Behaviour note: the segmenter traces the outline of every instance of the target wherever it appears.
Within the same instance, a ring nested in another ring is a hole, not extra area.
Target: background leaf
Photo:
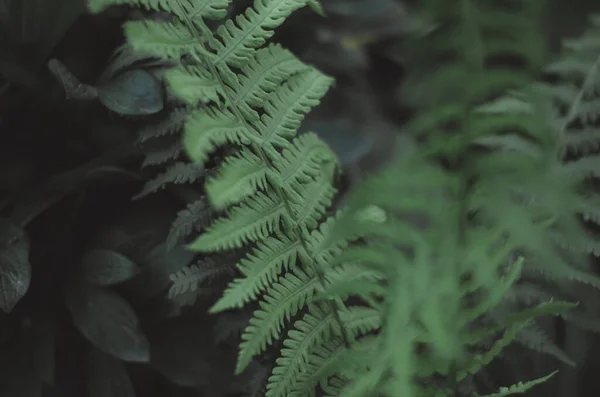
[[[6,312],[10,312],[26,293],[28,291],[31,281],[32,273],[29,261],[29,241],[24,231],[20,228],[6,220],[0,218],[0,308]]]
[[[109,286],[131,279],[137,274],[138,270],[137,265],[127,257],[115,251],[102,249],[94,249],[87,252],[84,256],[82,262],[82,276],[84,280],[93,284],[101,286]]]
[[[106,353],[125,361],[136,362],[148,362],[150,358],[148,341],[139,326],[139,320],[134,310],[129,303],[113,291],[91,285],[85,286],[74,286],[67,292],[66,303],[73,317],[73,321],[82,334],[94,345]]]

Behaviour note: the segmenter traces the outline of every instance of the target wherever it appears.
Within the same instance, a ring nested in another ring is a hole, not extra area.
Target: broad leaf
[[[32,273],[29,261],[29,240],[24,230],[4,219],[0,219],[0,308],[5,312],[10,312],[27,292],[30,286]]]
[[[83,257],[82,264],[81,275],[84,280],[93,284],[101,286],[109,286],[131,279],[137,274],[138,270],[137,265],[127,257],[117,252],[110,250],[98,249],[94,249],[87,252]]]
[[[72,315],[74,323],[83,335],[95,346],[106,353],[125,361],[136,362],[149,362],[149,343],[139,326],[139,321],[135,312],[128,302],[111,290],[91,285],[82,286],[78,285],[68,289],[66,300],[67,305]]]

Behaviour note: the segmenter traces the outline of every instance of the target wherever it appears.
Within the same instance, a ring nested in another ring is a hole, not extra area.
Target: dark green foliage
[[[148,342],[139,327],[139,321],[133,308],[123,298],[111,291],[94,286],[85,285],[73,286],[67,291],[66,302],[67,306],[73,317],[74,324],[91,343],[108,354],[113,355],[125,361],[140,362],[146,362],[150,359]]]

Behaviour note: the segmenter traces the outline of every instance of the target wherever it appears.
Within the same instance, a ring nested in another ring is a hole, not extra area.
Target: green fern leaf
[[[214,212],[208,205],[205,199],[202,199],[188,204],[187,208],[179,212],[176,218],[172,224],[167,239],[167,249],[171,250],[183,240],[193,233],[191,232],[203,230],[209,223],[209,221],[212,217]]]
[[[177,108],[171,110],[167,118],[156,123],[150,123],[144,126],[139,133],[138,143],[143,143],[155,138],[158,138],[166,136],[171,136],[182,130],[186,120],[189,115],[189,108]]]
[[[271,37],[275,28],[280,25],[294,11],[307,5],[307,0],[254,0],[254,7],[248,8],[244,14],[237,17],[235,21],[229,20],[217,29],[216,35],[219,40],[212,41],[210,45],[217,55],[212,61],[217,67],[222,62],[234,67],[243,67],[254,54],[255,50],[263,46],[267,39]]]
[[[227,211],[227,217],[217,219],[204,233],[188,246],[189,249],[202,252],[240,248],[251,241],[263,240],[273,233],[280,230],[280,223],[286,215],[285,204],[273,194],[269,195],[263,193],[259,193],[238,206],[232,208]]]
[[[503,387],[496,393],[486,395],[480,397],[504,397],[509,396],[513,394],[521,394],[525,393],[535,386],[545,382],[559,372],[555,371],[548,375],[541,377],[537,379],[525,382],[520,382],[507,388]]]
[[[243,148],[237,156],[230,156],[225,159],[224,164],[220,167],[219,174],[215,177],[207,181],[206,190],[214,206],[218,209],[222,209],[231,204],[238,203],[262,190],[267,189],[267,176],[270,171],[269,165],[247,148]]]
[[[142,164],[142,167],[156,166],[165,164],[180,157],[183,151],[180,143],[177,142],[168,147],[153,151],[152,151],[146,155]]]

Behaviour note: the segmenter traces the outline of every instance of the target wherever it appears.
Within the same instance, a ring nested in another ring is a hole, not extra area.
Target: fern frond
[[[196,182],[204,176],[204,166],[192,163],[176,162],[163,173],[146,183],[142,191],[135,196],[134,199],[138,199],[165,188],[167,184],[187,184]]]
[[[558,140],[557,151],[562,160],[569,154],[574,154],[579,157],[594,151],[597,143],[599,133],[598,129],[594,124],[598,117],[600,106],[597,93],[597,88],[600,83],[600,62],[597,56],[600,46],[598,42],[600,35],[600,18],[594,16],[590,17],[591,26],[581,37],[563,41],[563,52],[559,59],[548,66],[545,71],[559,78],[558,83],[553,85],[546,84],[542,86],[543,92],[550,96],[557,106],[561,106],[567,111],[556,111],[556,132]],[[592,172],[593,164],[584,165],[582,162],[577,168]],[[591,159],[596,157],[593,153]]]
[[[179,107],[180,108],[171,109],[168,116],[164,119],[158,122],[145,125],[138,133],[139,138],[138,139],[139,143],[143,143],[151,139],[156,138],[173,135],[182,130],[186,120],[189,115],[190,109]]]
[[[194,293],[201,287],[203,283],[210,283],[214,278],[224,274],[230,273],[233,269],[232,264],[225,263],[216,258],[204,258],[193,265],[187,266],[170,276],[172,284],[168,292],[168,298],[172,300],[178,300],[182,295],[186,295],[184,300],[185,302],[196,301],[192,297]]]
[[[168,297],[172,299],[178,295],[191,291],[196,290],[205,277],[205,275],[198,266],[189,266],[184,268],[176,273],[172,274],[170,277],[171,282],[173,283],[168,292]]]
[[[204,198],[188,204],[187,208],[178,212],[176,219],[173,222],[167,238],[167,249],[171,250],[183,240],[191,235],[194,231],[198,232],[204,229],[209,223],[209,221],[212,217],[214,213]]]
[[[540,378],[525,382],[520,382],[516,384],[509,387],[504,387],[500,389],[497,393],[490,394],[480,397],[504,397],[509,396],[515,394],[521,394],[525,393],[533,387],[540,384],[545,382],[555,375],[559,371],[555,371]]]
[[[183,151],[182,146],[180,142],[176,142],[165,148],[161,148],[147,153],[142,164],[142,167],[157,166],[165,164],[180,157]]]
[[[598,277],[588,264],[588,255],[597,256],[600,249],[597,233],[586,226],[599,223],[597,194],[589,183],[598,177],[598,144],[600,136],[596,121],[600,112],[597,90],[600,80],[598,53],[600,34],[600,19],[592,16],[591,27],[579,38],[565,41],[559,59],[553,62],[545,70],[552,78],[552,83],[534,84],[532,96],[519,95],[520,107],[497,107],[498,115],[513,117],[517,114],[544,114],[543,124],[523,124],[520,134],[533,138],[528,143],[529,147],[534,146],[542,162],[527,169],[539,168],[542,183],[530,184],[528,177],[522,184],[518,194],[523,206],[512,213],[514,218],[506,218],[504,224],[514,234],[527,243],[523,246],[528,266],[539,271],[536,275],[530,272],[538,283],[524,297],[522,288],[514,291],[520,295],[515,300],[522,302],[542,295],[553,296],[558,299],[577,300],[573,292],[584,284],[599,288]],[[567,363],[572,364],[571,359],[533,325],[520,332],[518,340],[534,350],[550,354]],[[589,300],[580,300],[581,307],[560,315],[566,320],[593,331],[598,329],[588,313]],[[498,151],[498,156],[506,156],[506,146]],[[526,169],[524,164],[519,166],[515,173]],[[509,97],[513,104],[518,93]],[[521,221],[527,217],[531,220],[526,225]],[[520,149],[526,147],[519,142]],[[529,108],[529,113],[522,111]]]
[[[249,7],[244,14],[226,22],[217,29],[215,40],[208,42],[216,55],[211,61],[218,67],[223,63],[233,67],[242,68],[254,55],[256,50],[264,45],[267,39],[273,35],[273,29],[282,24],[287,17],[294,11],[307,5],[307,0],[255,0],[253,7]]]
[[[551,340],[545,332],[534,323],[528,325],[519,332],[516,339],[518,342],[526,347],[535,351],[553,356],[564,363],[571,366],[575,366],[575,363],[568,356],[555,342]]]
[[[203,108],[193,110],[185,122],[184,145],[191,159],[197,163],[204,164],[217,148],[228,145],[242,147],[236,153],[226,155],[206,184],[206,191],[213,207],[225,210],[225,216],[214,221],[188,248],[204,252],[223,251],[256,244],[256,249],[238,264],[244,277],[235,280],[226,291],[224,297],[213,307],[213,311],[239,306],[262,295],[261,310],[257,311],[244,335],[237,370],[242,370],[254,354],[258,354],[280,334],[284,323],[309,301],[323,280],[311,265],[316,262],[308,250],[304,231],[318,227],[336,192],[331,185],[336,162],[333,153],[312,135],[292,140],[306,113],[318,103],[332,83],[332,79],[297,60],[291,53],[276,45],[261,48],[273,34],[273,29],[282,23],[293,11],[306,5],[307,1],[281,0],[257,0],[245,13],[225,22],[213,34],[196,20],[179,2],[169,5],[179,21],[160,23],[148,21],[127,23],[125,33],[132,47],[159,57],[179,60],[182,55],[191,55],[196,64],[171,69],[165,76],[169,91],[191,108],[201,104]],[[294,293],[293,287],[312,292],[305,296]],[[153,8],[164,7],[166,3],[154,3]],[[297,259],[301,259],[302,267],[298,267]]]
[[[280,230],[280,224],[286,212],[285,204],[273,193],[269,194],[260,193],[250,198],[245,202],[227,211],[227,216],[216,220],[202,235],[189,245],[190,249],[202,252],[240,248],[252,241],[264,240],[272,234]]]

